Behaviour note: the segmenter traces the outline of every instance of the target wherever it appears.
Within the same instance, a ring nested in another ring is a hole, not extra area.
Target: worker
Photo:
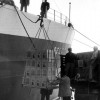
[[[70,79],[68,76],[64,75],[60,78],[58,76],[56,81],[55,79],[52,83],[51,81],[51,84],[55,85],[59,84],[59,88],[58,97],[60,97],[64,100],[71,100],[72,90],[71,92]]]
[[[26,13],[27,11],[27,7],[29,4],[29,0],[20,0],[20,3],[21,5],[20,9],[22,12],[24,7],[25,11]]]
[[[65,56],[65,74],[71,78],[74,78],[76,76],[75,67],[76,62],[78,59],[78,57],[73,53],[72,52],[72,48],[68,48],[68,52]]]
[[[47,11],[49,10],[50,6],[49,2],[47,2],[47,0],[44,1],[46,2],[42,2],[41,7],[41,11],[40,15],[43,17],[47,18]]]

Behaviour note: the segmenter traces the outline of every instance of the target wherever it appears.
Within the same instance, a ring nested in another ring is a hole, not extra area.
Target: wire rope
[[[21,12],[25,17],[26,18],[33,23],[36,23],[30,19],[21,11]]]
[[[91,48],[94,48],[90,46],[76,39],[73,39],[78,42]]]
[[[21,23],[28,37],[34,48],[35,48],[35,46],[31,38],[28,33],[28,32],[25,27],[21,18],[17,10],[15,4],[14,7],[16,11]]]
[[[84,37],[92,42],[97,45],[100,46],[99,44],[95,42],[91,39],[86,36],[77,30],[75,29],[73,29]]]

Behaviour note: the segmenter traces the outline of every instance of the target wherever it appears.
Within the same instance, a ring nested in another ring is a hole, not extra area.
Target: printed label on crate
[[[36,51],[33,51],[32,54],[32,59],[36,59]]]
[[[42,68],[48,68],[48,62],[44,61],[42,61]]]
[[[41,61],[39,60],[38,59],[36,67],[39,68],[41,68]]]
[[[41,80],[36,80],[36,84],[35,82],[36,87],[41,87]]]
[[[24,77],[30,77],[30,69],[28,68],[26,68],[24,73]]]
[[[36,53],[37,55],[37,59],[41,59],[41,51],[37,51]]]
[[[42,52],[42,59],[47,60],[47,52],[48,51],[44,50]]]
[[[36,86],[36,82],[35,79],[31,79],[31,83],[30,81],[31,87],[35,87]]]

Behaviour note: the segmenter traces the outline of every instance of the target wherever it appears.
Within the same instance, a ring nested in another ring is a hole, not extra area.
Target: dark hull
[[[30,38],[25,37],[17,36],[10,35],[0,34],[0,100],[40,100],[40,89],[27,87],[23,87],[22,84],[22,79],[25,67],[25,62],[26,52],[31,49],[32,49],[32,45],[29,39]],[[51,49],[50,41],[39,39],[32,39],[34,44],[36,48],[40,50],[43,49]],[[70,45],[61,44],[63,43],[53,41],[53,49],[55,46],[60,48],[64,47],[66,48]],[[56,88],[53,92],[52,96],[51,94],[51,99],[57,97],[58,91]]]

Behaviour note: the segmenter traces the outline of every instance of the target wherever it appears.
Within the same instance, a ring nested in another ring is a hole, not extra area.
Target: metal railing
[[[68,24],[69,20],[69,18],[63,14],[62,13],[50,8],[47,14],[47,18],[54,21],[65,25],[66,26]]]

